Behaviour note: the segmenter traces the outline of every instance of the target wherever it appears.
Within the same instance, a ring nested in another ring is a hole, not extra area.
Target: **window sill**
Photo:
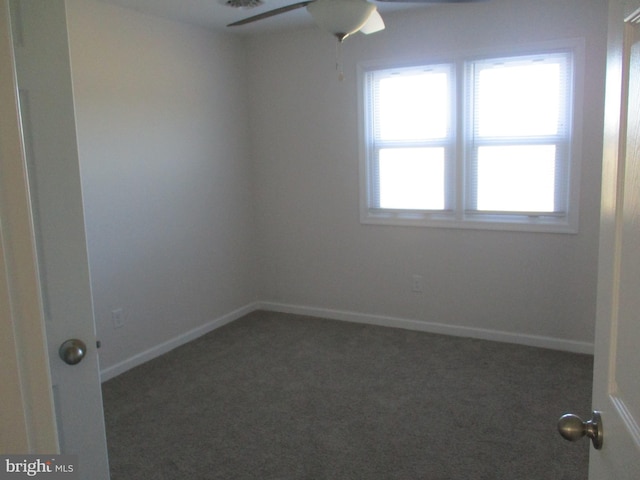
[[[443,228],[510,231],[573,234],[578,234],[577,220],[572,222],[566,217],[492,214],[457,214],[451,211],[433,212],[415,211],[377,210],[371,209],[361,213],[360,223],[370,225],[384,225],[418,227],[432,227]]]

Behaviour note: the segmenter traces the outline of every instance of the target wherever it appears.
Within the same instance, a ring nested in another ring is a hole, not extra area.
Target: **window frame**
[[[360,158],[360,221],[364,224],[459,228],[539,232],[578,233],[580,167],[582,136],[583,85],[584,57],[584,39],[564,39],[505,49],[495,49],[421,59],[407,62],[389,61],[367,62],[358,64],[358,99]],[[547,214],[511,212],[480,212],[467,209],[472,187],[469,178],[473,152],[473,125],[469,117],[473,115],[469,88],[474,79],[468,75],[473,62],[550,54],[568,53],[572,59],[570,63],[569,108],[568,158],[563,169],[566,184],[565,197],[562,201],[566,206],[566,214],[551,213]],[[451,116],[454,152],[446,170],[449,184],[444,191],[451,190],[444,210],[408,210],[375,208],[376,192],[372,185],[375,173],[373,167],[372,118],[367,99],[367,79],[370,73],[381,70],[418,68],[443,65],[451,65],[453,92]]]

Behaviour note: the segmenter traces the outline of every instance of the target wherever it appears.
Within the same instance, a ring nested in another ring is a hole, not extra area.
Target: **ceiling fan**
[[[230,27],[243,25],[305,7],[312,17],[315,23],[322,29],[334,35],[341,42],[350,35],[359,31],[366,34],[377,32],[385,28],[382,18],[378,12],[376,5],[366,0],[307,0],[275,9],[226,25]],[[436,4],[449,3],[473,3],[487,0],[375,0],[380,2]],[[233,2],[239,4],[244,1],[249,1],[253,6],[261,4],[261,0],[236,0]]]

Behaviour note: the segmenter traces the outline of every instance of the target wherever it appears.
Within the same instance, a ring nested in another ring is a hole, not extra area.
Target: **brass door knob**
[[[82,340],[76,339],[69,339],[61,344],[59,351],[59,355],[62,360],[66,363],[70,365],[76,365],[83,359],[86,354],[87,349],[86,345]]]
[[[566,414],[561,417],[558,422],[558,431],[562,437],[570,441],[576,441],[585,436],[591,439],[594,449],[601,450],[603,443],[603,430],[600,412],[594,411],[592,419],[588,421],[583,421],[579,416],[572,414]]]

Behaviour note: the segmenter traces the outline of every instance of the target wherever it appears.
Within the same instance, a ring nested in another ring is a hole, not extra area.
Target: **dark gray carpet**
[[[592,360],[590,356],[483,341],[267,312],[256,312],[103,384],[103,390],[112,479],[260,479],[320,479],[539,480],[586,480],[589,442],[568,443],[555,432],[558,416],[569,411],[585,416],[590,415]]]

